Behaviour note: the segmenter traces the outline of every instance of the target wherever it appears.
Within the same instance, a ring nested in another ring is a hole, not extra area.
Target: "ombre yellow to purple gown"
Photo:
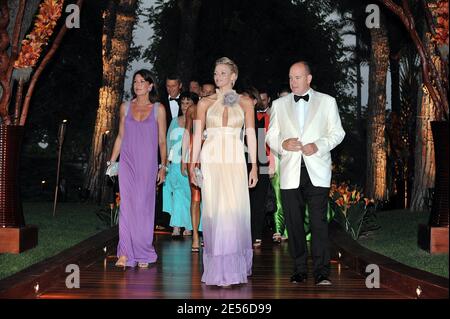
[[[223,94],[218,91],[218,100],[207,110],[206,121],[206,127],[207,137],[202,148],[200,158],[203,177],[202,194],[202,216],[204,247],[203,252],[203,269],[202,282],[208,285],[227,286],[233,284],[247,283],[247,276],[251,275],[253,254],[252,247],[250,219],[250,206],[247,169],[244,153],[244,145],[241,138],[241,134],[244,123],[244,112],[237,101],[233,106],[223,106]],[[225,108],[228,108],[228,121],[224,127],[222,121]]]

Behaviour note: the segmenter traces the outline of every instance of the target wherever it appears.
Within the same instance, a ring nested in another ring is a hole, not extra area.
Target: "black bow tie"
[[[178,98],[174,98],[170,97],[169,100],[170,101],[177,101],[177,103],[179,99]]]
[[[309,100],[309,94],[307,94],[303,96],[295,95],[294,94],[294,99],[296,103],[301,99],[304,99],[307,103]]]

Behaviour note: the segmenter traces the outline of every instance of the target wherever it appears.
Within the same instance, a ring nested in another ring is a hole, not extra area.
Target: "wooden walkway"
[[[92,262],[80,268],[80,288],[67,289],[65,282],[65,278],[55,279],[55,282],[36,294],[37,298],[50,299],[54,298],[61,299],[81,298],[82,299],[102,298],[115,299],[139,299],[143,298],[156,299],[324,299],[406,299],[407,297],[399,294],[385,287],[370,289],[365,287],[365,278],[337,261],[333,261],[331,274],[332,286],[322,287],[315,287],[311,273],[306,284],[293,284],[289,282],[292,268],[292,262],[289,255],[287,242],[280,245],[272,244],[269,238],[263,243],[262,247],[254,251],[253,272],[247,284],[228,288],[221,288],[213,286],[207,286],[201,282],[202,266],[202,253],[191,253],[190,248],[191,242],[190,237],[180,240],[172,240],[171,236],[163,233],[155,236],[155,245],[159,258],[157,262],[148,269],[130,268],[123,270],[114,266],[116,260],[115,251],[105,254],[100,250],[97,257]]]

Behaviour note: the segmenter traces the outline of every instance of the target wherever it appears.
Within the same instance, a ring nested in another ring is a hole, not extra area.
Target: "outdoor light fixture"
[[[340,259],[342,255],[341,252],[338,252],[338,255],[339,259]]]
[[[422,292],[422,290],[420,286],[417,286],[416,290],[416,294],[419,299]]]
[[[53,209],[53,217],[55,217],[56,212],[56,208],[60,183],[60,171],[62,152],[63,145],[66,132],[66,125],[68,121],[67,119],[63,119],[59,127],[58,136],[58,152],[57,171],[56,180],[55,191]]]
[[[39,291],[39,283],[37,283],[34,287],[35,293],[38,293]]]

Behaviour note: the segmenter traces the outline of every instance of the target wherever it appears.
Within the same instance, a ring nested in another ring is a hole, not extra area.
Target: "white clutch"
[[[202,188],[203,182],[203,176],[201,171],[202,170],[197,167],[194,168],[195,178],[196,182],[198,187]]]
[[[118,175],[119,167],[119,162],[113,162],[108,166],[106,171],[106,175],[111,177],[116,176]]]

